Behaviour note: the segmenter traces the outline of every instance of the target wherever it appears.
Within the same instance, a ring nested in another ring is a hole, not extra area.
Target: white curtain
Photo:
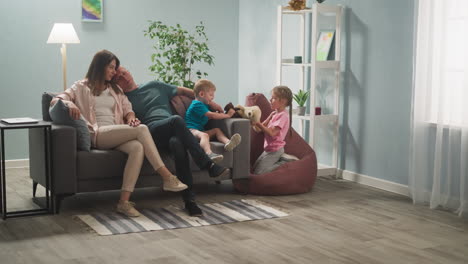
[[[443,208],[452,210],[461,216],[468,217],[468,172],[467,168],[468,158],[468,0],[418,0],[415,5],[415,20],[414,71],[412,102],[412,114],[409,183],[412,198],[415,203],[428,203],[431,208]]]

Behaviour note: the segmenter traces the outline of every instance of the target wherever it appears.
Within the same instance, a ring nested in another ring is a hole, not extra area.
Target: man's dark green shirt
[[[151,81],[141,85],[136,89],[130,92],[125,93],[132,105],[133,110],[142,123],[146,124],[165,119],[173,115],[171,108],[170,101],[177,93],[177,86],[171,85],[157,81]]]

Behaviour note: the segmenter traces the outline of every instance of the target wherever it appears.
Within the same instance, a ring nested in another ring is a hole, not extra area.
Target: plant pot
[[[306,107],[304,106],[302,107],[298,107],[298,115],[303,116],[304,116],[306,111]]]

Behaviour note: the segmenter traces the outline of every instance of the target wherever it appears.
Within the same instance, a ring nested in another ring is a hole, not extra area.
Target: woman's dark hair
[[[107,50],[102,50],[95,54],[87,72],[86,77],[89,86],[92,92],[92,94],[96,96],[103,92],[95,88],[97,87],[109,83],[116,94],[123,93],[113,81],[105,81],[105,70],[108,65],[115,59],[116,65],[116,71],[120,65],[120,62],[116,55],[111,52]]]

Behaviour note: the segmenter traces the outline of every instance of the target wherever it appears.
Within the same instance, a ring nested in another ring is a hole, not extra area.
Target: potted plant
[[[195,77],[198,79],[209,75],[205,72],[193,68],[198,63],[205,63],[209,65],[214,65],[214,57],[209,54],[209,49],[207,43],[208,39],[204,31],[205,27],[201,21],[195,28],[195,32],[192,33],[182,28],[180,24],[173,26],[164,25],[161,21],[150,21],[148,29],[144,31],[144,35],[155,41],[153,46],[154,52],[151,56],[152,65],[148,68],[155,74],[157,79],[163,82],[184,87],[193,88]]]
[[[309,96],[309,91],[299,90],[297,94],[296,92],[293,96],[293,97],[295,101],[298,105],[298,115],[305,115],[305,109],[306,111],[305,103],[306,103]]]

